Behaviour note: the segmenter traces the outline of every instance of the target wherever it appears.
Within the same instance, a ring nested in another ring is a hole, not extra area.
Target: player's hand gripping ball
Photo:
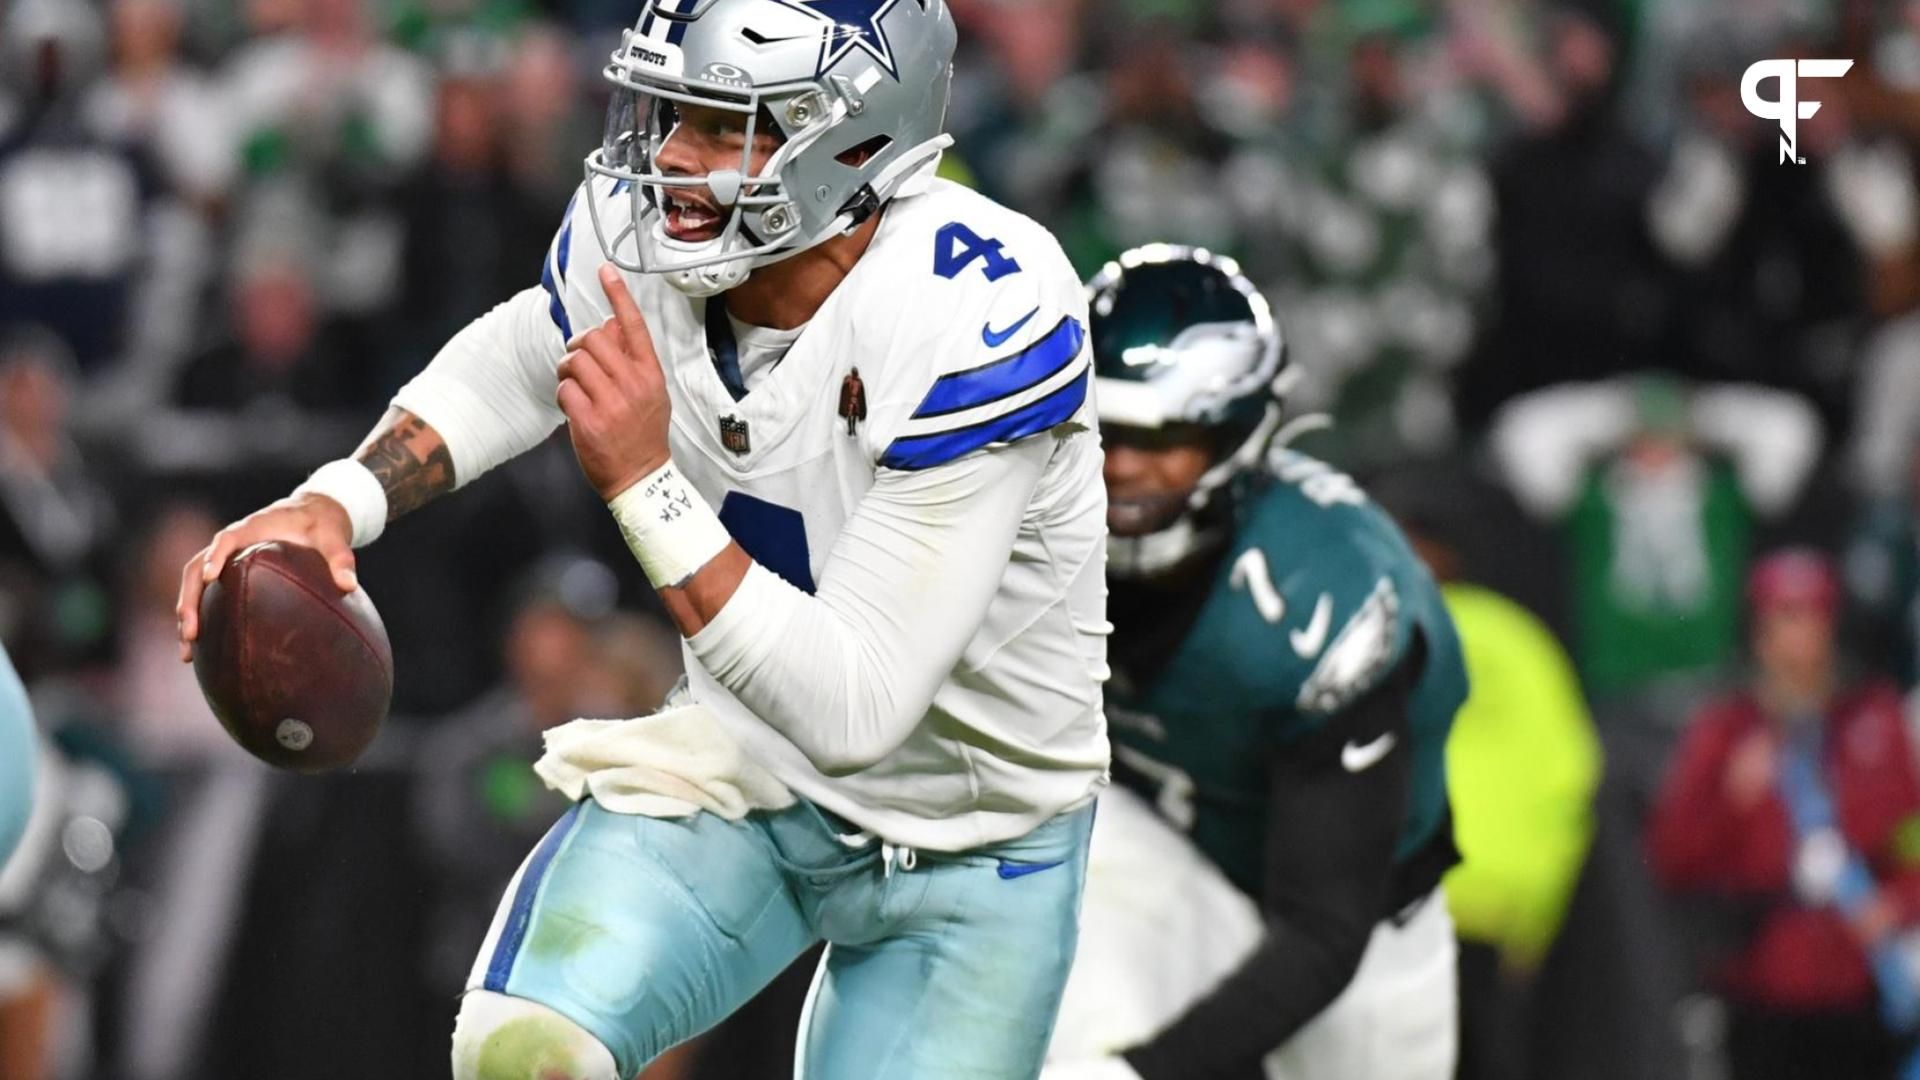
[[[230,560],[200,598],[200,628],[192,659],[201,688],[220,722],[241,746],[269,765],[305,772],[323,772],[353,763],[373,739],[390,709],[393,673],[391,649],[382,620],[363,589],[342,595],[326,559],[310,548],[273,541],[249,548]]]

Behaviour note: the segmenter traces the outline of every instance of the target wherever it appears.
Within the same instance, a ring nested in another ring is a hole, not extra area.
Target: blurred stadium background
[[[1478,1050],[1466,1076],[1670,1080],[1720,1078],[1730,1023],[1716,963],[1740,944],[1742,913],[1663,888],[1641,846],[1670,757],[1697,706],[1746,676],[1744,570],[1755,553],[1787,542],[1822,547],[1843,567],[1851,669],[1911,688],[1920,668],[1920,3],[1906,0],[950,0],[963,29],[948,171],[1052,226],[1084,273],[1136,243],[1168,239],[1233,253],[1276,300],[1303,383],[1293,405],[1338,421],[1302,443],[1372,484],[1453,577],[1518,601],[1565,643],[1578,685],[1551,641],[1497,617],[1462,625],[1509,662],[1476,705],[1454,778],[1471,858],[1453,884]],[[317,780],[268,773],[227,742],[175,654],[172,607],[180,565],[219,524],[268,501],[359,439],[396,388],[463,322],[532,282],[600,125],[600,68],[635,0],[4,0],[0,50],[0,635],[32,689],[52,768],[34,845],[0,879],[0,1075],[7,1080],[285,1080],[443,1076],[455,993],[501,888],[556,806],[526,768],[545,725],[651,708],[677,673],[676,641],[562,438],[391,531],[360,563],[395,642],[397,717],[358,771]],[[1756,59],[1853,58],[1847,78],[1802,85],[1824,108],[1801,127],[1804,168],[1777,164],[1778,129],[1741,108],[1739,78]],[[731,1025],[654,1076],[777,1076],[788,1039],[775,1007]]]

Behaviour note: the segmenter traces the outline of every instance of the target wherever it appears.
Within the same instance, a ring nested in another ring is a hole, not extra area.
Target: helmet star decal
[[[833,25],[823,40],[817,74],[824,75],[856,48],[866,51],[895,81],[899,78],[890,43],[880,22],[899,0],[775,0],[785,6],[805,12]]]

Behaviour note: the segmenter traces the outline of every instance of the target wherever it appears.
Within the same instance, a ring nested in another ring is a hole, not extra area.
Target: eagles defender
[[[532,447],[565,421],[580,461],[684,635],[690,698],[746,762],[774,777],[796,802],[672,819],[621,814],[585,798],[527,858],[479,954],[453,1039],[456,1080],[615,1080],[720,1020],[816,942],[827,940],[798,1051],[801,1075],[837,1080],[1036,1075],[1071,961],[1092,800],[1105,780],[1103,514],[1083,288],[1053,238],[1032,221],[937,178],[956,31],[944,0],[648,0],[606,69],[615,91],[606,134],[547,259],[543,280],[463,330],[399,396],[356,458],[327,465],[293,496],[225,530],[185,574],[180,613],[189,650],[200,587],[235,550],[272,537],[317,546],[350,588],[353,552],[385,523]]]
[[[1275,388],[1286,358],[1269,306],[1230,261],[1198,250],[1156,246],[1128,253],[1091,282],[1092,328],[1109,500],[1113,680],[1106,691],[1119,786],[1106,796],[1095,836],[1078,964],[1070,989],[1050,1078],[1192,1080],[1262,1075],[1299,1080],[1447,1080],[1455,1060],[1454,943],[1438,882],[1453,861],[1442,747],[1468,686],[1459,643],[1435,585],[1393,523],[1343,474],[1298,452],[1270,450],[1282,411]],[[1157,807],[1159,822],[1129,802],[1129,790]],[[1166,939],[1143,951],[1150,926]]]

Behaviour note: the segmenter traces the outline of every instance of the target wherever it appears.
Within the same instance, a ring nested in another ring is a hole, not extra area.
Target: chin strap
[[[745,281],[754,268],[748,259],[742,258],[727,262],[696,268],[668,271],[663,275],[671,286],[686,296],[697,299],[713,297],[737,287]]]
[[[936,176],[938,165],[946,149],[954,144],[953,136],[943,133],[905,152],[873,179],[872,186],[878,193],[892,190],[891,196],[906,197],[923,194]]]
[[[1107,567],[1109,574],[1117,578],[1132,579],[1150,577],[1165,573],[1199,552],[1215,545],[1223,536],[1219,528],[1197,529],[1191,515],[1183,514],[1172,526],[1137,538],[1109,534],[1107,549]]]

